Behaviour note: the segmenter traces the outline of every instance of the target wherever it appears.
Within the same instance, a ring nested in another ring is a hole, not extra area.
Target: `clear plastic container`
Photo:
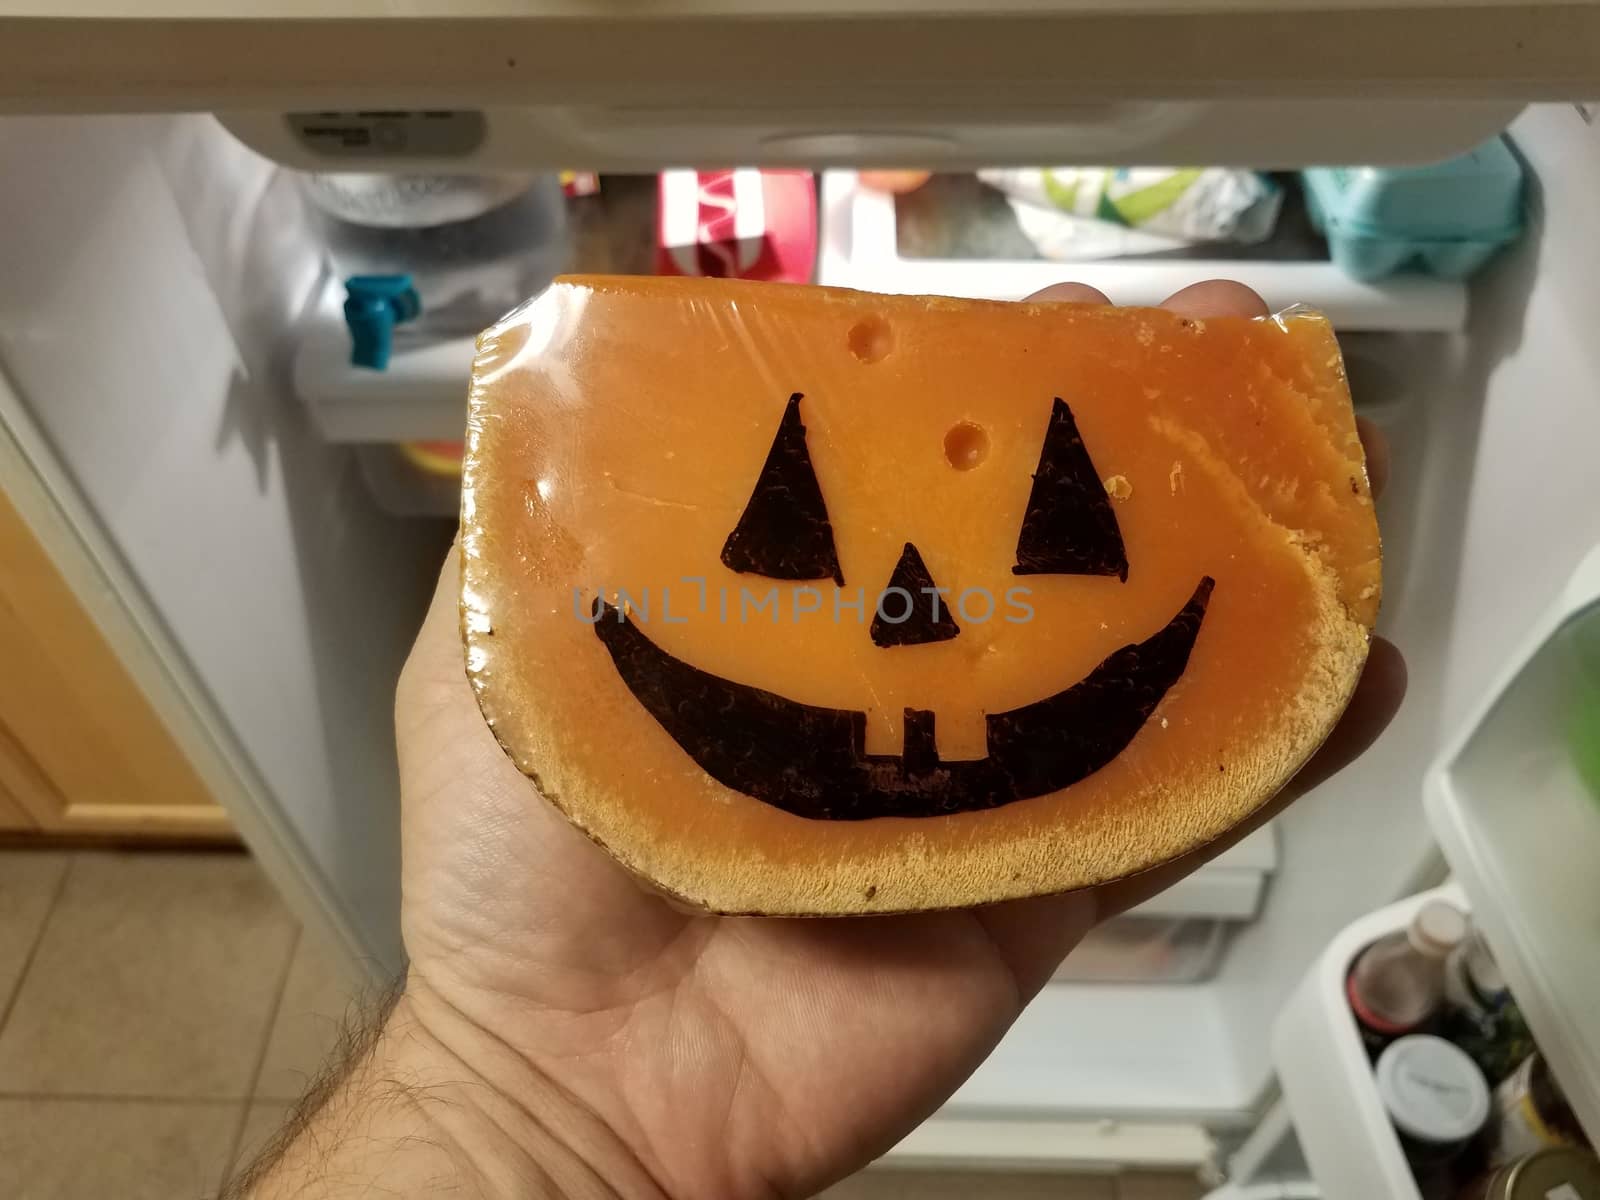
[[[546,285],[563,268],[567,254],[565,203],[557,175],[526,173],[481,175],[417,175],[311,172],[298,177],[324,244],[330,269],[341,279],[359,275],[408,275],[420,300],[420,315],[397,328],[396,337],[438,338],[474,335]]]
[[[1462,279],[1478,269],[1501,247],[1517,239],[1523,228],[1524,170],[1502,138],[1494,138],[1463,156],[1438,164],[1420,168],[1331,167],[1307,169],[1301,173],[1310,215],[1316,228],[1326,236],[1334,263],[1349,275],[1362,280],[1380,279],[1413,264],[1441,278]]]

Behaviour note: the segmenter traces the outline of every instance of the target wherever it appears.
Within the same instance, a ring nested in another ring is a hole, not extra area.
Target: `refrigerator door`
[[[249,793],[236,806],[259,815],[252,847],[274,849],[275,877],[381,969],[398,963],[393,745],[387,703],[449,532],[386,519],[371,503],[348,450],[319,437],[289,386],[281,351],[316,272],[290,221],[273,222],[283,182],[200,117],[124,117],[0,120],[0,162],[9,168],[0,206],[0,359],[43,459],[51,458],[122,569],[120,587],[147,607],[171,672],[193,682],[191,701],[229,740]],[[1209,1144],[1197,1127],[1243,1129],[1255,1120],[1271,1074],[1264,1030],[1316,947],[1374,897],[1402,896],[1427,865],[1428,835],[1414,796],[1441,734],[1465,716],[1457,697],[1484,694],[1509,630],[1520,631],[1600,529],[1583,501],[1600,412],[1590,399],[1597,366],[1586,297],[1600,268],[1580,215],[1600,186],[1576,148],[1594,136],[1569,106],[1534,114],[1527,143],[1546,186],[1546,241],[1498,271],[1502,288],[1474,293],[1470,347],[1440,333],[1391,334],[1397,381],[1426,385],[1426,404],[1384,400],[1396,449],[1396,485],[1384,502],[1393,583],[1386,621],[1414,664],[1413,696],[1389,737],[1356,767],[1284,814],[1280,866],[1262,914],[1233,940],[1218,978],[1195,985],[1052,985],[944,1114],[962,1122],[1022,1116],[1052,1124],[1117,1117],[1148,1143],[1088,1138],[1118,1160],[1196,1162]],[[0,19],[0,58],[11,54],[15,29]],[[1458,368],[1443,351],[1465,350]]]

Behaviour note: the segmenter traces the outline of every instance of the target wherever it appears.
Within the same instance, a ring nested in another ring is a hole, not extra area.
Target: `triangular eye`
[[[1127,556],[1113,508],[1066,403],[1056,397],[1021,528],[1014,575],[1053,574],[1115,575],[1125,582],[1128,574]]]
[[[843,586],[831,525],[806,444],[806,432],[799,413],[801,393],[791,395],[756,486],[737,524],[722,548],[721,561],[733,571],[789,580],[831,579]]]

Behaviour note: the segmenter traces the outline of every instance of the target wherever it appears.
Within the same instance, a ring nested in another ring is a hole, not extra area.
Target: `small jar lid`
[[[1377,1088],[1393,1123],[1404,1135],[1427,1143],[1450,1144],[1467,1140],[1480,1130],[1489,1114],[1490,1096],[1484,1076],[1467,1054],[1449,1041],[1430,1035],[1410,1035],[1393,1041],[1379,1057],[1376,1069]]]

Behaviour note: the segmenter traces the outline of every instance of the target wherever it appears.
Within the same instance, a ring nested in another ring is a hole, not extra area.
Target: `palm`
[[[616,1130],[671,1192],[681,1195],[804,1194],[840,1169],[879,1153],[929,1111],[981,1061],[1049,972],[1093,920],[1089,897],[1056,897],[976,911],[857,921],[772,921],[689,914],[641,886],[538,798],[492,739],[463,674],[454,618],[457,566],[452,555],[401,685],[397,715],[404,794],[405,938],[415,971],[475,1007],[472,1014],[572,1091]]]
[[[484,1028],[525,1056],[607,1124],[670,1194],[695,1197],[801,1195],[870,1160],[929,1113],[975,1068],[1095,917],[1122,910],[1173,882],[1360,752],[1387,723],[1404,691],[1404,667],[1391,646],[1378,641],[1345,720],[1293,785],[1244,828],[1192,855],[1109,888],[961,912],[856,920],[807,921],[717,917],[685,911],[635,881],[546,804],[502,752],[481,717],[464,674],[457,620],[458,562],[452,552],[402,680],[396,708],[403,790],[404,934],[414,971]],[[1266,312],[1259,299],[1236,285],[1202,284],[1172,298],[1167,305],[1196,316]],[[1105,300],[1079,284],[1046,298]],[[1375,489],[1381,484],[1382,448],[1369,442]]]

